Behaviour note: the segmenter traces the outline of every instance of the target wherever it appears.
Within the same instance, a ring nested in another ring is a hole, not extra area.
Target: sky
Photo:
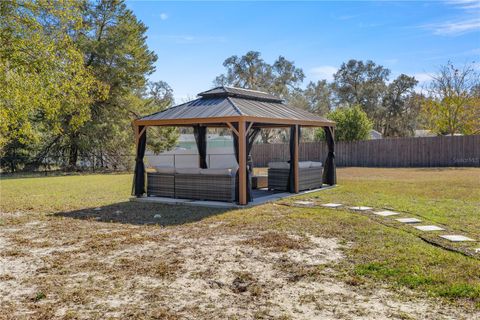
[[[212,87],[215,77],[225,72],[222,62],[232,55],[240,56],[252,50],[261,52],[263,59],[268,63],[273,63],[280,55],[295,62],[296,66],[302,68],[306,76],[303,87],[309,82],[324,79],[331,80],[332,76],[342,63],[350,59],[371,60],[392,70],[391,80],[402,73],[415,76],[422,86],[436,70],[450,60],[456,65],[462,66],[466,63],[476,62],[475,66],[480,69],[480,0],[422,1],[409,1],[395,2],[391,1],[285,2],[264,1],[260,2],[239,2],[135,1],[129,0],[126,4],[147,27],[147,44],[158,56],[156,70],[149,78],[153,81],[164,80],[174,89],[175,103],[181,103]]]

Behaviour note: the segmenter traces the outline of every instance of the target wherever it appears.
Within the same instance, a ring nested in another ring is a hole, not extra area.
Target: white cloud
[[[477,0],[451,0],[446,3],[457,6],[463,9],[469,10],[470,9],[475,9],[480,8],[480,2]]]
[[[312,68],[309,72],[312,78],[316,80],[322,80],[324,79],[328,81],[332,81],[333,79],[333,74],[337,73],[338,68],[333,66],[321,66],[313,68]]]
[[[167,13],[160,13],[160,19],[163,20],[167,20],[168,18],[169,17]]]
[[[463,12],[464,13],[458,14],[452,20],[426,24],[420,27],[430,30],[434,33],[433,34],[445,36],[454,36],[476,31],[480,30],[480,1],[476,0],[451,0],[446,2],[446,4]]]
[[[425,25],[424,27],[433,31],[434,34],[441,35],[458,35],[477,30],[480,30],[480,17],[474,17],[476,18],[465,20],[453,21],[435,24]]]
[[[419,81],[420,85],[422,83],[428,82],[432,80],[432,75],[428,73],[415,73],[413,75],[417,81]]]

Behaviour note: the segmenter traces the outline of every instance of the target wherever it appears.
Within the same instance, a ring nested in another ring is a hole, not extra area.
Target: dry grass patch
[[[177,272],[181,271],[183,264],[182,258],[174,255],[161,256],[145,255],[137,255],[133,257],[122,257],[117,259],[109,268],[110,272],[119,271],[126,276],[133,276],[140,275],[155,278],[173,278]]]
[[[306,249],[311,247],[312,244],[307,237],[294,236],[283,233],[270,231],[271,232],[266,232],[257,237],[250,238],[246,240],[241,241],[242,244],[251,245],[266,248],[274,252],[285,252],[289,250],[301,250]]]

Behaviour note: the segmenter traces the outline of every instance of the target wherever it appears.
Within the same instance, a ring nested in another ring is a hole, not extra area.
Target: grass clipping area
[[[409,319],[473,319],[480,318],[480,260],[435,246],[420,238],[425,235],[409,226],[394,222],[394,218],[381,218],[344,209],[329,209],[318,207],[294,207],[293,201],[307,199],[316,203],[334,202],[395,210],[458,233],[480,240],[480,169],[339,169],[339,187],[245,210],[223,210],[128,202],[131,175],[99,175],[2,179],[1,183],[0,228],[0,289],[0,319],[181,319],[185,318],[206,319],[218,318],[231,319],[382,319],[386,318]],[[453,245],[468,249],[480,248],[480,242]]]

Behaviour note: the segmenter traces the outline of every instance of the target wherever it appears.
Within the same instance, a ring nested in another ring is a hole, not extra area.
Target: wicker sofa
[[[322,176],[323,170],[321,162],[303,161],[299,163],[299,191],[318,188],[322,187]],[[290,164],[287,162],[270,162],[268,170],[268,190],[288,191],[288,184],[290,168]]]
[[[156,172],[151,172],[147,173],[147,195],[152,196],[171,197],[176,198],[233,202],[235,199],[235,175],[236,171],[232,169],[210,169],[188,168],[156,168]]]
[[[155,172],[147,172],[147,196],[171,197],[175,197],[174,186],[175,188],[175,168],[167,167],[155,167]]]
[[[173,173],[148,172],[147,173],[147,196],[171,197],[175,197],[175,189],[174,191],[175,183],[175,174]]]

